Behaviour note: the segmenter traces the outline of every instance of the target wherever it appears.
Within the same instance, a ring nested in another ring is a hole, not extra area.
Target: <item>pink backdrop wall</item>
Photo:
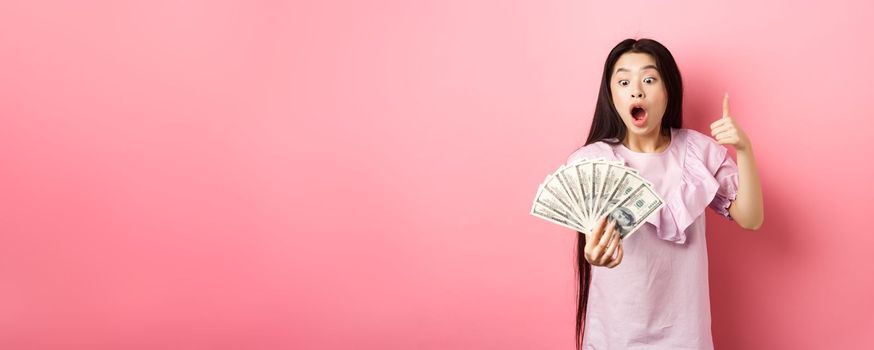
[[[718,349],[858,349],[874,347],[874,239],[869,228],[874,154],[867,141],[874,126],[871,110],[874,6],[865,1],[831,1],[809,8],[790,1],[672,2],[493,1],[395,1],[286,3],[270,1],[0,2],[0,347],[8,349],[571,349],[574,299],[572,233],[527,214],[538,183],[584,141],[591,117],[603,62],[610,48],[625,37],[654,37],[673,51],[686,81],[686,126],[702,131],[721,114],[721,94],[730,92],[734,116],[754,141],[765,192],[767,221],[760,232],[746,232],[708,213],[714,338]]]

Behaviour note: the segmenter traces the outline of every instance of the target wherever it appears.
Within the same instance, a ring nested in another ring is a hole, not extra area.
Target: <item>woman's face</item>
[[[640,136],[649,136],[658,134],[667,103],[667,93],[655,60],[651,55],[644,53],[624,53],[618,60],[612,69],[611,86],[611,93],[614,105],[627,129],[629,134]]]

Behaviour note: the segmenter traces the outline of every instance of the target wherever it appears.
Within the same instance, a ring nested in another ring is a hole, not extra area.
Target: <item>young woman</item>
[[[728,95],[723,99],[723,116],[712,123],[709,136],[693,130],[682,128],[682,83],[679,70],[671,53],[657,41],[646,39],[626,39],[613,48],[606,60],[593,120],[586,143],[568,157],[568,162],[583,158],[617,160],[635,169],[652,184],[665,203],[664,207],[652,215],[628,241],[621,239],[615,224],[602,217],[590,236],[578,232],[577,252],[579,287],[576,329],[577,348],[596,349],[712,349],[710,307],[704,211],[709,207],[746,229],[756,230],[763,224],[763,199],[750,140],[729,114]],[[733,145],[737,154],[737,163],[730,157],[724,145]]]

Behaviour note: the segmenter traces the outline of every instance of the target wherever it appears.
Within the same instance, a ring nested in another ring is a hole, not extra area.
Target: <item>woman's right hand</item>
[[[623,256],[623,252],[621,244],[620,232],[616,229],[616,222],[614,221],[607,224],[607,217],[605,214],[597,223],[595,228],[592,233],[586,237],[585,252],[585,258],[591,265],[612,268],[618,265],[621,261]],[[612,256],[619,250],[616,257]]]

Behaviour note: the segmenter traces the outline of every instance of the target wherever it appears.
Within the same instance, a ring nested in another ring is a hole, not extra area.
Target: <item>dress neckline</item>
[[[658,157],[663,156],[668,154],[676,147],[677,141],[677,129],[671,127],[670,132],[670,142],[668,146],[664,150],[660,152],[640,152],[632,150],[627,147],[621,142],[618,143],[618,148],[624,153],[628,155],[644,157]]]

